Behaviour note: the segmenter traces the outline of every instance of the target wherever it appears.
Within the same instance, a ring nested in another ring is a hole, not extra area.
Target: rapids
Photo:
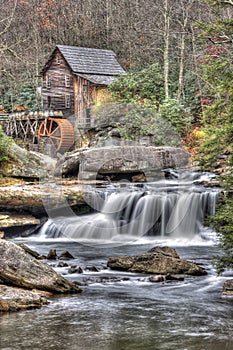
[[[65,237],[76,241],[95,240],[95,243],[111,242],[117,243],[137,240],[142,237],[147,236],[165,237],[174,239],[179,238],[193,239],[197,235],[203,235],[203,222],[206,215],[213,215],[215,212],[215,208],[219,193],[218,189],[207,188],[200,185],[204,179],[213,176],[210,174],[206,174],[195,172],[181,172],[173,170],[166,170],[166,177],[153,183],[139,184],[124,183],[112,184],[103,189],[91,188],[91,199],[88,197],[88,203],[93,209],[93,214],[80,216],[74,215],[67,217],[50,217],[42,229],[40,233],[42,239]]]
[[[55,269],[67,278],[82,284],[83,294],[51,298],[49,306],[38,310],[29,310],[0,316],[1,340],[1,350],[15,349],[61,350],[65,348],[71,350],[229,350],[233,349],[232,327],[233,323],[233,304],[231,300],[222,298],[222,285],[226,279],[233,276],[232,271],[220,277],[216,275],[212,262],[213,256],[221,253],[215,244],[216,234],[202,225],[206,214],[214,214],[219,190],[201,186],[203,182],[209,179],[210,174],[172,171],[167,172],[166,178],[153,183],[141,184],[113,184],[104,189],[91,189],[93,213],[91,215],[67,217],[50,217],[43,227],[39,235],[16,239],[45,256],[50,249],[56,249],[58,254],[67,249],[74,257],[68,264],[82,267],[83,273],[70,273],[69,266],[59,267],[58,262],[52,262]],[[175,247],[180,257],[202,265],[208,272],[207,276],[187,277],[183,282],[151,283],[148,275],[109,270],[106,265],[109,256],[118,255],[130,255],[141,254],[156,245],[166,245]],[[88,266],[98,267],[96,271],[90,270]]]

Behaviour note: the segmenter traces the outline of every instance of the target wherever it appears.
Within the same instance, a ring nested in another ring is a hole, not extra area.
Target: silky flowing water
[[[212,263],[213,256],[220,253],[215,244],[215,234],[202,226],[201,222],[193,223],[192,218],[186,222],[180,213],[181,207],[177,206],[179,199],[183,207],[191,203],[191,210],[196,212],[196,218],[200,221],[204,213],[199,211],[201,202],[204,211],[214,210],[212,200],[216,193],[211,189],[201,189],[197,183],[190,192],[192,199],[187,199],[187,189],[184,185],[179,197],[175,184],[176,200],[168,199],[169,205],[157,198],[148,200],[152,206],[159,201],[166,210],[166,216],[163,209],[155,214],[154,225],[149,225],[147,234],[143,235],[141,231],[134,239],[129,239],[130,235],[126,235],[124,225],[128,225],[136,213],[135,209],[140,198],[158,195],[150,189],[141,188],[130,210],[125,209],[119,213],[109,217],[109,210],[105,210],[107,215],[104,228],[112,225],[117,220],[124,221],[113,234],[106,237],[104,233],[99,241],[95,235],[104,227],[98,226],[97,231],[93,232],[93,227],[85,231],[82,226],[88,223],[86,216],[81,223],[74,218],[57,218],[56,224],[51,220],[38,236],[19,239],[41,254],[47,254],[50,249],[56,249],[59,254],[66,249],[76,258],[68,264],[81,266],[85,271],[81,274],[69,274],[68,267],[59,268],[54,261],[55,269],[69,279],[82,282],[83,294],[50,298],[50,304],[40,309],[0,315],[0,350],[36,349],[41,350],[53,349],[90,350],[172,350],[233,350],[233,301],[222,297],[222,287],[225,279],[233,276],[229,273],[221,277],[217,276]],[[151,283],[148,275],[112,271],[106,268],[108,257],[114,255],[133,255],[143,253],[156,245],[167,245],[175,248],[181,257],[202,265],[208,272],[207,276],[187,277],[183,282]],[[89,216],[89,222],[98,221],[103,213],[94,213]],[[138,226],[143,220],[148,221],[151,217],[139,209],[140,220]],[[198,198],[193,193],[203,195],[203,192],[210,193],[204,198],[198,199],[198,205],[193,203]],[[136,195],[134,190],[129,192],[121,191],[117,195],[128,194],[131,199]],[[185,230],[196,227],[197,232],[185,232]],[[89,271],[91,266],[98,267],[98,272]],[[116,190],[109,192],[104,204]],[[181,228],[179,236],[179,225],[173,225],[181,220]],[[134,222],[132,236],[137,226]],[[63,231],[69,224],[69,231]],[[121,233],[124,239],[120,242]],[[76,224],[80,229],[74,229]]]

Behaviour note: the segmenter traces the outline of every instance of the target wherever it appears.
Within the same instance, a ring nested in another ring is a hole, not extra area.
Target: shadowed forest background
[[[203,105],[208,105],[211,101],[207,80],[203,74],[206,57],[213,58],[223,53],[222,43],[226,43],[226,34],[224,28],[220,28],[221,33],[211,32],[213,23],[216,27],[220,21],[230,21],[232,14],[232,1],[164,0],[136,0],[132,1],[100,0],[88,0],[84,1],[68,0],[57,1],[53,0],[1,0],[0,31],[0,102],[6,110],[10,111],[15,104],[25,105],[34,109],[40,107],[40,102],[35,93],[37,87],[41,85],[40,74],[42,68],[55,46],[59,44],[108,49],[112,49],[116,54],[119,61],[128,72],[136,72],[152,64],[158,64],[160,72],[160,80],[163,85],[160,95],[165,99],[174,98],[190,107],[196,116],[199,112]],[[144,86],[145,93],[150,92],[150,86]],[[213,6],[213,2],[224,6]]]

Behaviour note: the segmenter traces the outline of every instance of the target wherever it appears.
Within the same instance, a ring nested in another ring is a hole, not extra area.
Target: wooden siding
[[[56,51],[54,56],[50,63],[48,68],[43,75],[42,90],[42,104],[44,110],[50,109],[55,110],[61,110],[66,118],[68,116],[74,114],[74,80],[72,72],[60,53]],[[70,97],[70,106],[68,109],[66,102],[68,100],[67,95],[71,96]],[[50,79],[50,88],[48,85],[48,79]],[[68,87],[68,79],[70,83]]]
[[[84,118],[85,112],[86,114],[86,109],[92,106],[96,101],[96,94],[97,86],[79,76],[76,76],[74,81],[75,101],[75,113],[78,119],[79,118]]]
[[[75,119],[82,119],[86,118],[86,110],[96,103],[100,102],[103,98],[105,94],[103,89],[103,85],[98,85],[93,83],[81,76],[74,74],[60,52],[56,50],[50,60],[47,64],[43,74],[42,93],[42,100],[43,110],[49,110],[62,111],[65,118],[75,115]],[[67,104],[69,100],[69,109]]]

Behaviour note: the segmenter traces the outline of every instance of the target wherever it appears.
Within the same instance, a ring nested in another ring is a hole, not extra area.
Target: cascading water
[[[41,234],[48,238],[53,238],[64,237],[76,240],[82,239],[87,240],[93,239],[98,240],[110,240],[115,241],[122,240],[126,237],[133,237],[137,238],[147,235],[165,237],[179,237],[190,238],[201,233],[203,226],[203,220],[207,214],[213,215],[219,192],[217,189],[205,188],[198,184],[211,175],[194,172],[178,172],[173,170],[166,172],[166,179],[151,183],[141,184],[121,184],[112,185],[100,191],[92,190],[93,206],[100,211],[89,215],[69,217],[60,217],[49,219],[42,229]]]

